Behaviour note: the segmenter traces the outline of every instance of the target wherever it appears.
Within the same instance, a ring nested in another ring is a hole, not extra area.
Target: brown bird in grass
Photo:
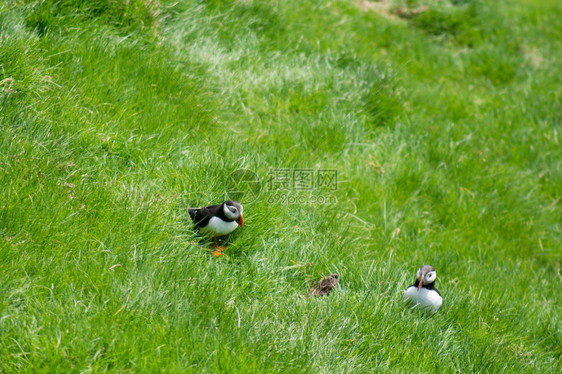
[[[332,290],[337,286],[338,280],[338,274],[331,274],[331,275],[324,277],[313,287],[310,290],[311,295],[316,296],[320,296],[329,295]]]

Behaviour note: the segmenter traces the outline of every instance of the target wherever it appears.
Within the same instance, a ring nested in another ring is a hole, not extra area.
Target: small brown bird
[[[315,286],[310,289],[310,294],[314,296],[320,296],[329,295],[332,290],[337,286],[338,280],[338,274],[331,274],[331,275],[323,277]]]

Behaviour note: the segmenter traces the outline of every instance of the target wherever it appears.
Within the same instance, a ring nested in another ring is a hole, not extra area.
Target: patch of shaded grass
[[[45,0],[43,1],[27,1],[29,5],[24,24],[40,36],[50,32],[59,31],[61,26],[77,26],[92,20],[98,20],[102,23],[113,25],[124,33],[139,30],[149,30],[154,27],[161,10],[159,1],[129,0],[104,0],[100,1],[90,0],[76,2],[72,0]]]
[[[460,4],[455,2],[453,6],[428,4],[427,10],[420,12],[417,16],[413,17],[411,21],[414,26],[418,27],[431,35],[449,37],[456,43],[470,47],[480,42],[482,38],[481,29],[483,16],[481,9],[482,5],[477,1],[471,1],[466,4]]]

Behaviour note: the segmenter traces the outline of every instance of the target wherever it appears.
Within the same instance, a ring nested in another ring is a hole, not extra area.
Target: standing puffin
[[[424,265],[419,268],[414,284],[406,289],[403,295],[405,300],[414,307],[418,307],[425,311],[433,313],[438,311],[442,304],[442,297],[438,290],[435,288],[436,272],[435,268],[429,265]]]
[[[217,244],[217,237],[226,235],[235,230],[238,226],[242,227],[244,223],[243,214],[243,208],[241,204],[232,200],[227,200],[221,204],[200,208],[189,208],[188,211],[191,218],[200,231],[205,234],[214,238],[215,246],[216,250],[212,253],[216,256],[221,256],[224,249]]]

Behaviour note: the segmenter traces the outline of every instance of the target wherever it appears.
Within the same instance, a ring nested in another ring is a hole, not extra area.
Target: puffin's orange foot
[[[216,247],[216,250],[211,252],[214,256],[219,257],[223,255],[224,248],[222,247]]]

